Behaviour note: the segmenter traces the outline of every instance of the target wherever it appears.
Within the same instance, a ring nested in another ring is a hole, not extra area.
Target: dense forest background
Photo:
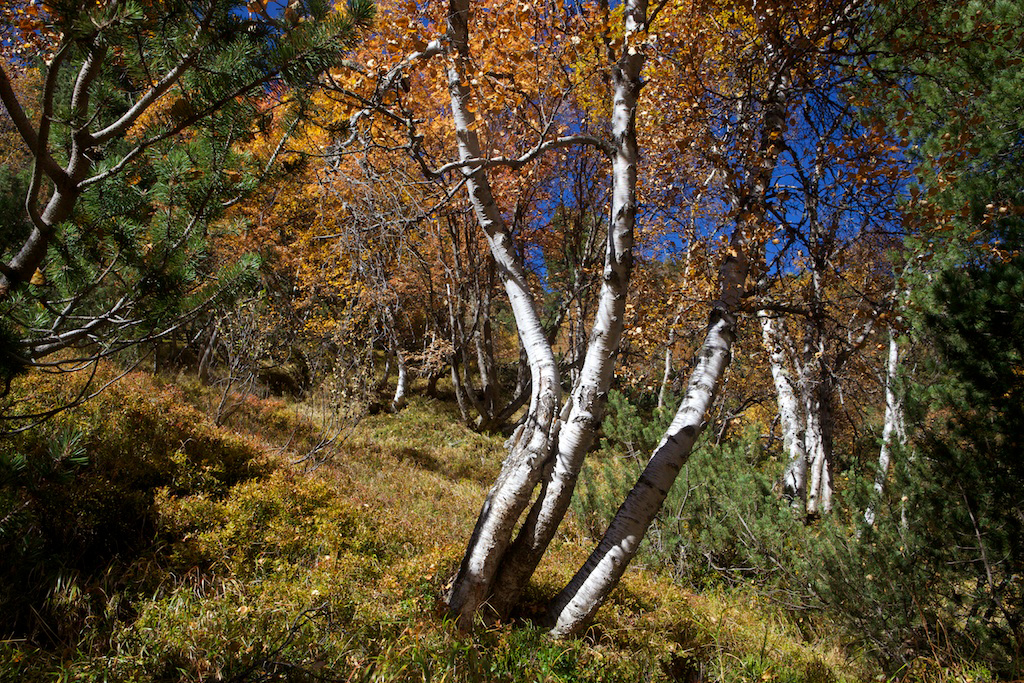
[[[1024,255],[1024,3],[974,0],[760,2],[679,0],[606,2],[292,2],[2,0],[0,95],[0,680],[341,681],[367,680],[994,681],[1024,677]]]

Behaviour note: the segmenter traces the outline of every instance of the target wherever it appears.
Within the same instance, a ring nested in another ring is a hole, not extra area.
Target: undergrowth
[[[317,428],[304,411],[278,400],[249,398],[228,427],[217,427],[202,411],[202,386],[179,386],[134,373],[91,401],[4,443],[0,491],[0,681],[772,681],[813,683],[864,680],[874,674],[825,633],[802,624],[754,591],[710,583],[697,595],[648,557],[631,570],[584,636],[556,642],[524,620],[461,633],[448,621],[439,599],[456,568],[480,503],[505,454],[500,437],[477,434],[461,427],[450,404],[415,396],[400,414],[368,416],[315,468],[293,464]],[[525,618],[555,592],[589,553],[593,534],[578,507],[529,588]],[[66,380],[31,374],[17,381],[12,400],[38,403],[75,392]]]

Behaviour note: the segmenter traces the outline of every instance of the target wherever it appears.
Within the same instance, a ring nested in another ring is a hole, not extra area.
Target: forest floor
[[[250,397],[237,403],[223,427],[209,417],[218,396],[195,381],[133,373],[97,397],[12,440],[4,462],[0,582],[0,681],[737,681],[822,682],[886,680],[815,615],[787,612],[753,590],[716,586],[693,593],[656,568],[634,565],[583,638],[552,641],[528,620],[584,560],[593,543],[571,515],[533,582],[527,607],[517,620],[461,634],[447,618],[439,597],[453,574],[481,503],[504,457],[501,436],[480,435],[462,426],[451,403],[416,396],[401,413],[368,416],[323,446],[339,430],[308,404]],[[38,375],[18,380],[26,409],[40,396],[74,395],[64,379]]]

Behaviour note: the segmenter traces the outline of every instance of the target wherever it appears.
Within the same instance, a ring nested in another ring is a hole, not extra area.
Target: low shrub
[[[124,378],[91,401],[61,413],[33,429],[6,437],[0,461],[0,613],[4,613],[3,635],[42,644],[73,645],[83,622],[109,612],[108,596],[122,589],[122,570],[159,543],[159,514],[156,506],[157,492],[164,489],[178,495],[222,496],[232,485],[262,472],[265,467],[259,449],[236,435],[214,428],[200,413],[184,404],[172,387],[156,387],[146,375],[134,374]],[[49,403],[73,399],[76,385],[63,377],[32,373],[15,386],[10,400],[21,408],[41,404],[40,392]]]

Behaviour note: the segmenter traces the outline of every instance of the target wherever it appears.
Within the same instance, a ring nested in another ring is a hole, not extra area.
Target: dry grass
[[[461,634],[448,621],[438,599],[457,564],[481,502],[504,457],[501,437],[476,434],[460,425],[448,404],[415,396],[401,414],[369,416],[353,428],[339,448],[312,472],[292,463],[303,440],[315,438],[315,421],[281,401],[252,399],[239,412],[232,430],[216,427],[192,407],[201,388],[178,389],[139,375],[91,405],[66,414],[64,423],[88,433],[90,463],[77,476],[79,480],[98,462],[127,462],[137,455],[126,448],[125,415],[132,415],[136,439],[143,424],[153,439],[184,455],[159,459],[157,477],[133,484],[151,497],[149,535],[128,554],[106,556],[97,548],[89,568],[73,569],[66,558],[44,554],[35,561],[65,562],[54,570],[19,575],[19,581],[43,581],[40,628],[24,628],[0,646],[0,680],[150,681],[637,681],[867,681],[874,673],[845,653],[839,643],[801,624],[752,593],[719,590],[698,596],[683,590],[662,573],[638,566],[630,570],[585,637],[557,643],[523,622]],[[590,543],[571,517],[533,581],[526,601],[537,608],[568,579],[590,550]],[[237,470],[245,462],[245,476],[221,476],[229,453]],[[189,448],[201,435],[204,452]],[[15,446],[28,450],[32,443],[27,436]],[[131,406],[124,415],[113,408]]]

